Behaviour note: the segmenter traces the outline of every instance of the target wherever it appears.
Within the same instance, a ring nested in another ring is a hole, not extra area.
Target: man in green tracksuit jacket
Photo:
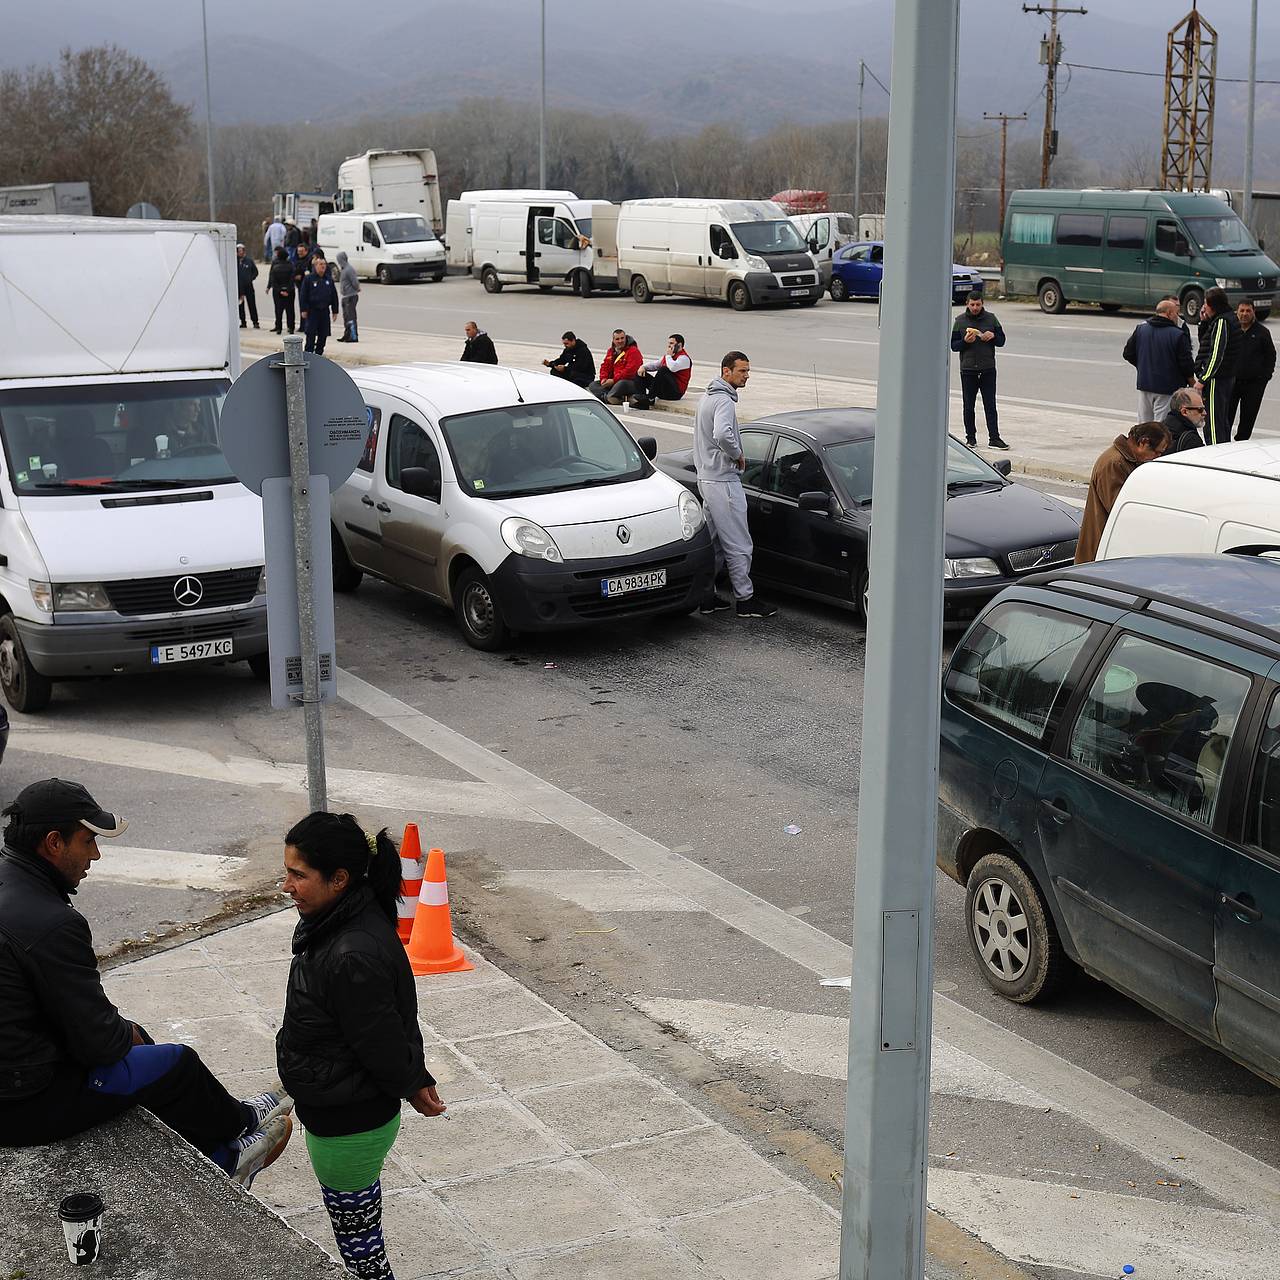
[[[1215,287],[1207,291],[1202,305],[1195,373],[1197,389],[1201,390],[1206,408],[1204,430],[1206,445],[1229,442],[1231,438],[1230,402],[1241,339],[1239,324],[1223,288]]]

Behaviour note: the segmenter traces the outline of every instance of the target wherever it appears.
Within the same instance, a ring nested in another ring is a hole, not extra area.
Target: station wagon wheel
[[[1049,280],[1042,284],[1038,292],[1038,300],[1041,310],[1048,314],[1061,314],[1065,309],[1066,303],[1060,286],[1057,281]]]
[[[29,713],[41,710],[50,702],[52,690],[52,680],[37,671],[30,663],[12,614],[5,614],[0,619],[0,684],[6,700],[15,711]]]
[[[505,622],[489,581],[478,567],[471,566],[461,571],[453,591],[455,616],[467,642],[475,648],[489,652],[499,651],[509,642],[511,633]]]
[[[1190,324],[1198,323],[1204,299],[1204,292],[1197,288],[1190,288],[1181,297],[1181,309],[1183,318]]]
[[[986,981],[995,991],[1016,1003],[1030,1003],[1049,996],[1059,987],[1071,967],[1044,899],[1034,881],[1016,861],[1004,854],[989,854],[979,860],[968,877],[966,900],[966,916],[970,943]]]
[[[855,578],[854,601],[855,608],[865,626],[869,621],[869,570],[865,569]]]
[[[848,287],[845,281],[840,277],[837,276],[832,278],[829,288],[832,300],[837,301],[844,301],[848,299],[849,295]]]

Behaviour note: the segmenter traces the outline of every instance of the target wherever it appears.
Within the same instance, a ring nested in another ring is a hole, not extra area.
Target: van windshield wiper
[[[166,479],[146,480],[135,478],[96,480],[76,479],[39,481],[32,486],[37,489],[67,490],[79,492],[109,493],[125,490],[190,488],[219,481],[210,481]]]

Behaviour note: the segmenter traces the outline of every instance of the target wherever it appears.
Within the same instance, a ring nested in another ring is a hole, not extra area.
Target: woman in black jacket
[[[296,1100],[296,1114],[306,1128],[306,1143],[344,1263],[361,1280],[388,1280],[392,1275],[382,1236],[380,1171],[399,1131],[402,1098],[424,1116],[439,1116],[445,1109],[425,1064],[413,975],[396,927],[400,874],[399,853],[385,830],[368,837],[352,816],[313,812],[286,834],[284,891],[293,899],[301,918],[294,935],[283,1022],[276,1041],[279,1075]]]

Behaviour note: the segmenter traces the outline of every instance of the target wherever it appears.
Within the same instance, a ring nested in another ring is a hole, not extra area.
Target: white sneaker
[[[230,1147],[238,1153],[230,1175],[232,1181],[249,1188],[257,1174],[276,1161],[284,1151],[290,1138],[293,1126],[291,1115],[285,1114],[276,1117],[263,1127],[234,1141]]]
[[[246,1135],[261,1129],[272,1120],[293,1110],[294,1102],[292,1098],[282,1087],[275,1091],[262,1093],[253,1097],[241,1100],[242,1105],[249,1107],[254,1113],[254,1122],[245,1130]]]

